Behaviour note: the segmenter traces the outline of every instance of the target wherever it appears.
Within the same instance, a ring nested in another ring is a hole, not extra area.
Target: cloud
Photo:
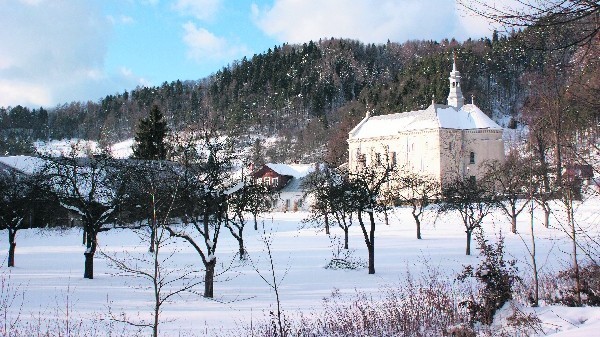
[[[133,17],[125,15],[121,15],[117,17],[111,16],[113,15],[108,15],[107,18],[113,25],[116,24],[125,24],[123,25],[133,24],[135,23],[135,19]]]
[[[33,107],[42,105],[47,106],[75,100],[83,100],[102,96],[118,87],[130,86],[132,79],[118,74],[108,75],[104,70],[104,63],[112,27],[110,21],[94,3],[89,1],[48,0],[3,1],[3,9],[0,13],[0,77],[0,107],[19,104]]]
[[[466,39],[471,34],[479,32],[479,36],[491,35],[487,32],[481,32],[481,26],[479,21],[461,19],[455,2],[448,0],[356,0],[352,1],[340,0],[275,0],[273,6],[261,8],[254,4],[252,10],[255,24],[265,33],[281,42],[298,43],[321,38],[338,37],[358,39],[364,42],[385,43],[388,39],[400,42],[415,39],[435,39],[449,38]]]
[[[247,49],[244,45],[236,46],[230,45],[226,39],[215,35],[204,28],[199,28],[192,22],[188,22],[183,25],[184,33],[183,40],[187,48],[187,57],[198,62],[219,60],[226,59],[232,59],[236,57],[248,53]]]
[[[173,4],[173,8],[182,15],[191,16],[203,21],[209,21],[214,19],[221,5],[221,0],[178,0]]]

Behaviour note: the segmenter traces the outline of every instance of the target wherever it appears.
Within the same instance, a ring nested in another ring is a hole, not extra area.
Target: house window
[[[476,184],[476,177],[474,176],[470,176],[469,179],[470,183],[474,185]]]
[[[375,153],[375,164],[377,165],[381,165],[381,154],[379,153]]]
[[[258,177],[260,178],[256,178],[256,182],[257,184],[261,184],[262,182],[262,178]]]
[[[272,178],[272,185],[277,187],[279,185],[278,181],[278,177],[274,178]]]
[[[474,152],[470,152],[469,163],[471,164],[475,164],[475,154]]]
[[[271,184],[271,178],[269,177],[264,177],[263,180],[264,184],[267,185],[267,186]]]
[[[392,166],[396,166],[397,165],[396,152],[393,151],[389,153],[390,161],[392,165]]]

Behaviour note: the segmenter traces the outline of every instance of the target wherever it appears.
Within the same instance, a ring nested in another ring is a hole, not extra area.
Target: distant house
[[[302,184],[307,175],[312,172],[317,168],[318,164],[278,164],[268,163],[250,175],[254,182],[271,186],[274,191],[278,194],[273,206],[276,211],[286,211],[309,210],[311,203],[310,198],[306,201],[305,193],[302,188]]]
[[[465,104],[460,85],[461,74],[456,68],[456,59],[449,77],[450,90],[446,105],[433,102],[426,109],[371,117],[369,113],[357,126],[349,132],[349,171],[355,171],[365,166],[387,162],[402,169],[435,177],[441,184],[446,184],[457,178],[478,179],[483,173],[482,163],[493,160],[504,161],[503,129],[478,108],[474,103]]]

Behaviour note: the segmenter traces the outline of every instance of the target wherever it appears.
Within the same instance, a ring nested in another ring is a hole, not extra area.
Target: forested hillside
[[[0,132],[6,141],[0,146],[2,153],[15,154],[28,152],[34,139],[80,138],[94,140],[106,144],[132,137],[139,120],[147,115],[153,105],[157,105],[163,113],[172,131],[195,125],[209,125],[227,134],[237,136],[252,134],[267,136],[278,135],[280,144],[263,150],[261,142],[255,142],[255,153],[262,153],[271,161],[301,161],[323,159],[338,163],[346,159],[345,140],[348,132],[369,108],[375,114],[409,111],[429,105],[434,95],[437,103],[445,103],[448,92],[448,74],[451,69],[452,52],[456,53],[459,69],[463,76],[463,91],[469,103],[472,95],[484,112],[496,115],[515,115],[526,95],[521,79],[524,73],[541,69],[547,54],[524,48],[517,33],[503,37],[495,33],[492,38],[460,43],[455,41],[411,41],[400,44],[392,42],[378,45],[343,39],[328,39],[296,45],[284,44],[247,59],[236,61],[207,78],[193,81],[176,81],[155,87],[139,87],[133,90],[109,95],[97,101],[64,103],[53,108],[28,109],[20,106],[0,108]]]

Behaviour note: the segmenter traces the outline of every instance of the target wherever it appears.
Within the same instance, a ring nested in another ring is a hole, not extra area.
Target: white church
[[[379,116],[370,116],[369,111],[363,120],[349,132],[349,169],[355,171],[367,165],[373,165],[384,160],[388,160],[400,168],[430,176],[445,184],[459,177],[476,179],[483,174],[482,163],[493,160],[504,161],[504,146],[502,137],[503,129],[479,109],[474,103],[465,105],[460,83],[460,73],[456,68],[455,58],[449,79],[450,89],[446,105],[433,102],[427,109]]]

